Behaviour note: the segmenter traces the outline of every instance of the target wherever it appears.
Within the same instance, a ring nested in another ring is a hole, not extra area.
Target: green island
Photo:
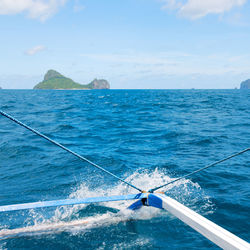
[[[101,79],[95,79],[91,82],[88,84],[81,84],[76,82],[71,79],[64,76],[58,72],[54,70],[48,70],[44,77],[44,80],[36,85],[35,85],[33,89],[53,89],[58,90],[62,89],[67,90],[78,90],[103,89],[110,89],[110,85],[107,80]]]

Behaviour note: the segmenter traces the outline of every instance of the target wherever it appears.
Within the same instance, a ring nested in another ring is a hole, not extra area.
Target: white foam
[[[149,220],[154,217],[167,216],[169,215],[167,213],[155,208],[149,207],[145,207],[135,212],[125,209],[133,202],[129,201],[120,201],[116,202],[111,202],[101,203],[101,206],[104,206],[108,208],[114,208],[121,211],[117,213],[112,212],[98,213],[93,216],[87,216],[83,218],[81,212],[81,218],[78,212],[85,209],[88,205],[80,205],[60,207],[56,209],[54,214],[51,218],[47,219],[44,217],[40,210],[30,210],[29,217],[26,221],[26,227],[14,229],[4,229],[0,231],[0,238],[6,238],[27,235],[34,235],[48,233],[56,233],[64,231],[72,232],[72,234],[79,233],[98,227],[103,227],[108,225],[122,222],[132,218],[138,220]],[[202,210],[210,213],[213,208],[208,196],[204,194],[198,184],[184,179],[168,186],[162,189],[166,193],[198,211]],[[106,188],[97,187],[96,189],[90,189],[85,183],[81,183],[69,196],[68,198],[77,198],[118,195],[123,195],[137,192],[123,183],[119,183],[115,186],[106,189]],[[139,188],[147,190],[156,186],[161,185],[172,180],[167,174],[157,169],[153,171],[145,171],[136,172],[126,178],[127,181],[132,183]],[[199,200],[199,207],[195,206]]]

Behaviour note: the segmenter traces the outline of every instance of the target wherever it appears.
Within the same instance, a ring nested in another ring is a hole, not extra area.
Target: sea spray
[[[65,206],[56,208],[53,215],[48,219],[45,211],[45,209],[30,210],[29,215],[26,220],[26,226],[21,228],[13,229],[2,229],[0,232],[0,238],[19,237],[26,235],[51,234],[59,233],[65,231],[73,234],[80,233],[99,227],[105,227],[112,224],[114,225],[129,220],[149,220],[155,217],[160,217],[164,216],[173,217],[166,212],[152,207],[144,207],[141,209],[134,212],[126,209],[133,201],[119,201],[115,202],[108,202],[91,205],[87,204],[71,206]],[[192,181],[184,179],[166,187],[163,191],[172,197],[181,201],[198,212],[207,213],[213,211],[213,205],[208,197],[201,188],[198,183],[193,183]],[[78,198],[104,196],[121,195],[131,194],[136,192],[134,190],[122,183],[119,183],[115,186],[107,188],[106,187],[102,188],[91,189],[83,182],[69,195],[68,199]],[[146,170],[133,172],[134,173],[126,178],[126,180],[146,190],[155,185],[160,185],[164,182],[174,180],[158,168],[152,171]],[[95,214],[88,217],[88,207],[95,207]],[[103,207],[115,209],[117,211],[103,211]],[[195,205],[199,201],[199,206]]]

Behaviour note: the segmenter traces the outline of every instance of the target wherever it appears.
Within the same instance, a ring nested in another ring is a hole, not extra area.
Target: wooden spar
[[[141,199],[146,197],[146,194],[142,193],[137,193],[139,194],[120,195],[105,197],[95,197],[76,199],[69,199],[61,200],[45,201],[28,203],[0,206],[0,212],[5,212],[21,210],[28,209],[33,209],[47,207],[63,206],[67,205],[86,204],[92,203],[107,202],[113,201],[130,200],[136,200]]]
[[[4,212],[18,210],[36,208],[56,206],[60,206],[80,204],[86,204],[90,203],[103,202],[125,200],[138,200],[134,203],[127,209],[135,210],[140,208],[145,205],[167,210],[169,212],[189,226],[223,249],[250,249],[250,244],[231,233],[202,216],[190,209],[173,199],[163,194],[155,193],[138,193],[140,194],[103,197],[98,197],[78,199],[49,201],[21,204],[2,206],[0,206],[0,212]]]
[[[250,249],[250,244],[231,233],[202,216],[190,209],[173,199],[167,196],[159,194],[148,194],[147,205],[156,207],[161,208],[166,210],[182,221],[189,226],[223,249]]]
[[[146,193],[132,184],[110,172],[102,167],[53,140],[41,133],[4,112],[0,110],[0,114],[4,116],[50,142],[71,154],[110,175],[142,193],[135,195],[129,195],[106,197],[99,197],[80,199],[63,200],[39,202],[1,206],[0,207],[0,212],[4,212],[18,210],[46,207],[80,204],[86,204],[94,202],[101,202],[125,200],[139,200],[132,204],[128,209],[135,210],[140,208],[144,205],[147,205],[165,209],[194,229],[219,246],[226,249],[250,249],[250,244],[236,236],[200,215],[176,201],[164,195],[157,194],[153,194],[153,192],[161,188],[179,180],[187,177],[232,158],[250,150],[250,148],[248,148],[235,154],[204,167],[193,172],[178,178],[168,183],[149,190],[149,193]]]

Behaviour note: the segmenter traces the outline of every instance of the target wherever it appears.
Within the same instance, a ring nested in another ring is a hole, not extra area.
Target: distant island
[[[75,82],[71,79],[64,76],[58,72],[54,70],[48,70],[44,77],[44,80],[36,85],[35,85],[33,89],[53,89],[78,90],[83,89],[87,90],[94,89],[110,89],[110,85],[107,80],[101,79],[95,79],[91,82],[90,83],[85,85]]]
[[[241,81],[240,89],[250,89],[250,79],[247,80],[242,82]]]

